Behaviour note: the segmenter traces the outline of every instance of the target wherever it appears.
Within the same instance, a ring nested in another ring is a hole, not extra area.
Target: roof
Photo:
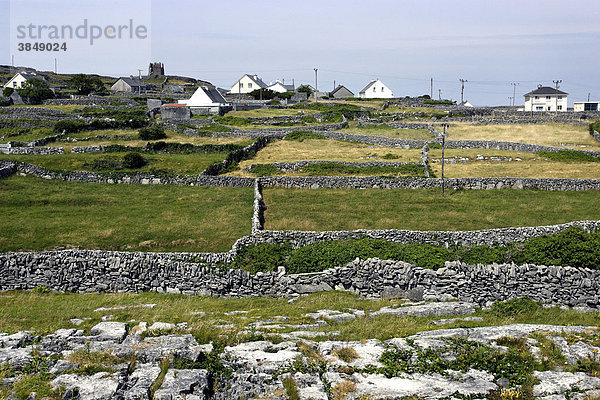
[[[253,75],[249,74],[245,74],[243,77],[238,80],[238,82],[245,76],[249,77],[253,82],[261,88],[267,88],[268,86],[263,82],[261,78],[257,77],[259,76],[255,74]]]
[[[18,73],[19,74],[24,78],[27,80],[30,79],[44,79],[40,76],[35,74],[36,73],[27,72],[23,71]]]
[[[329,94],[332,95],[333,95],[339,91],[339,90],[344,89],[348,91],[349,93],[353,94],[353,92],[348,89],[344,86],[343,85],[339,85]]]
[[[277,82],[272,83],[267,87],[269,88],[278,85],[282,86],[286,91],[295,91],[295,89],[294,85],[289,85],[284,84],[280,81],[275,81]]]
[[[121,80],[122,80],[130,86],[133,87],[146,87],[147,85],[146,83],[142,82],[137,78],[126,77],[122,77],[118,79]]]
[[[374,80],[372,81],[365,86],[359,93],[365,93],[371,86],[377,82],[377,80]]]
[[[551,87],[538,85],[538,88],[530,92],[525,94],[524,96],[539,95],[568,95],[568,93],[559,90]]]
[[[213,103],[228,103],[225,99],[217,89],[204,86],[201,87],[204,92],[210,99]]]

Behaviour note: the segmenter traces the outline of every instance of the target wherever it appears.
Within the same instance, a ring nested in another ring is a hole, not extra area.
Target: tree
[[[85,95],[89,94],[93,92],[103,92],[105,89],[104,85],[101,80],[97,77],[93,77],[83,74],[75,74],[70,81],[70,85],[77,90],[77,94]]]
[[[297,90],[297,92],[303,92],[307,93],[307,97],[310,97],[312,93],[312,91],[310,87],[306,85],[301,85]]]
[[[33,79],[29,79],[23,84],[21,89],[17,89],[19,95],[23,98],[27,98],[31,102],[37,103],[47,99],[53,98],[54,94],[49,85],[45,80],[35,78]]]

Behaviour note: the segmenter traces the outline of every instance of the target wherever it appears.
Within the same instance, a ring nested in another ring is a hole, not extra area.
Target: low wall
[[[600,133],[594,130],[592,136],[598,141],[600,141]]]
[[[282,244],[288,242],[293,247],[297,248],[318,242],[365,238],[380,239],[397,243],[412,243],[441,245],[447,247],[455,245],[504,245],[517,242],[522,242],[530,238],[556,234],[570,227],[579,227],[588,232],[600,230],[600,221],[575,221],[563,224],[543,226],[502,228],[470,231],[419,231],[390,229],[384,230],[323,231],[276,231],[264,230],[259,233],[242,237],[234,244],[234,251],[243,247],[260,243],[277,243]]]
[[[126,253],[68,250],[67,251],[34,253],[0,253],[0,291],[27,289],[46,286],[54,290],[83,293],[96,292],[162,292],[231,297],[246,297],[263,296],[284,297],[329,290],[344,290],[367,297],[407,297],[416,300],[448,300],[454,298],[484,305],[488,302],[518,297],[528,297],[544,303],[597,307],[600,303],[600,271],[567,267],[552,267],[528,265],[519,266],[511,265],[472,266],[456,262],[449,262],[437,271],[419,268],[403,262],[372,259],[355,261],[343,266],[312,274],[286,275],[282,267],[276,272],[251,274],[245,271],[214,268],[201,264],[187,262],[178,255],[161,255],[157,253]]]
[[[14,162],[0,161],[0,167],[14,164],[16,171],[41,178],[77,182],[124,184],[162,184],[196,186],[253,187],[255,178],[227,176],[197,175],[161,175],[137,172],[132,174],[118,172],[104,174],[85,171],[57,171],[22,162]],[[438,178],[421,178],[413,177],[391,178],[370,176],[366,177],[342,177],[338,176],[302,177],[273,176],[259,178],[265,187],[276,187],[306,189],[330,188],[371,189],[428,189],[441,187],[442,180]],[[445,179],[445,186],[448,190],[455,189],[489,190],[506,188],[517,189],[534,189],[556,191],[600,190],[600,179],[535,178],[516,178],[506,177],[482,178],[474,177]]]
[[[64,148],[60,147],[3,147],[0,151],[0,153],[7,154],[24,154],[37,155],[41,155],[64,154]]]
[[[311,161],[283,162],[278,162],[267,164],[282,171],[294,171],[310,165],[316,165],[325,163],[330,164],[338,164],[348,166],[354,166],[359,168],[378,167],[400,167],[406,165],[414,165],[417,163],[403,162],[388,162],[378,161],[356,162],[334,161],[316,161]],[[250,169],[255,166],[261,164],[254,164],[245,169]]]
[[[514,142],[492,141],[459,140],[446,140],[445,144],[446,148],[463,149],[490,149],[536,153],[544,151],[554,152],[566,150],[572,150],[565,148],[531,144]],[[600,151],[574,150],[575,151],[590,155],[596,158],[600,158]]]

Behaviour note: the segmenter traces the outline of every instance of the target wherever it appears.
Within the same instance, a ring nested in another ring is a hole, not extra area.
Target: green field
[[[5,217],[0,225],[0,252],[53,249],[57,247],[137,251],[195,251],[212,252],[227,251],[238,238],[249,233],[253,198],[252,189],[244,188],[195,187],[163,185],[118,185],[49,181],[38,178],[14,176],[0,180],[0,211]]]
[[[58,170],[70,170],[104,172],[113,171],[117,168],[98,168],[99,163],[104,162],[119,164],[126,153],[67,153],[52,155],[0,155],[0,160],[19,161],[29,163],[43,167]],[[146,165],[138,169],[117,169],[124,172],[163,172],[179,174],[198,174],[205,170],[211,164],[222,161],[227,157],[227,153],[219,153],[169,154],[142,154],[147,161]]]
[[[352,189],[287,189],[269,188],[264,191],[264,200],[268,208],[265,214],[265,230],[314,230],[318,231],[335,230],[379,229],[440,230],[473,230],[517,226],[549,225],[579,220],[600,220],[600,191],[553,192],[534,190],[448,190],[443,198],[439,189],[424,190],[416,189],[403,189],[399,190],[377,189],[360,190]]]

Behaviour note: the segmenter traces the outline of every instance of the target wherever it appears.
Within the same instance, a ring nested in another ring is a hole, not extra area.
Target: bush
[[[270,101],[269,104],[270,105],[279,105],[282,103],[279,100],[275,99],[274,99]]]
[[[3,89],[3,93],[2,91],[4,97],[9,97],[13,94],[14,90],[14,89],[10,87],[7,87]]]
[[[301,142],[308,139],[325,139],[325,136],[312,132],[308,131],[304,131],[298,130],[300,131],[293,131],[288,134],[284,137],[284,140],[294,141],[298,141]]]
[[[143,167],[147,162],[140,153],[135,152],[132,152],[125,154],[123,158],[123,167],[129,169],[137,169]]]
[[[77,120],[60,120],[55,123],[53,128],[54,132],[59,133],[65,132],[68,133],[76,133],[81,131],[87,128],[87,124],[83,121]]]
[[[45,80],[39,79],[29,79],[23,84],[21,89],[16,89],[21,97],[26,98],[35,103],[40,102],[46,99],[54,98],[54,92],[50,88],[49,84]]]
[[[596,122],[590,124],[589,127],[589,132],[592,136],[594,131],[600,132],[600,121],[596,121]]]
[[[600,158],[596,158],[588,154],[582,152],[571,150],[561,150],[556,152],[546,151],[536,153],[540,156],[547,158],[551,160],[562,162],[599,162]]]
[[[154,140],[163,139],[167,137],[167,136],[163,127],[157,124],[154,124],[150,126],[140,129],[139,134],[139,138],[143,140]]]

